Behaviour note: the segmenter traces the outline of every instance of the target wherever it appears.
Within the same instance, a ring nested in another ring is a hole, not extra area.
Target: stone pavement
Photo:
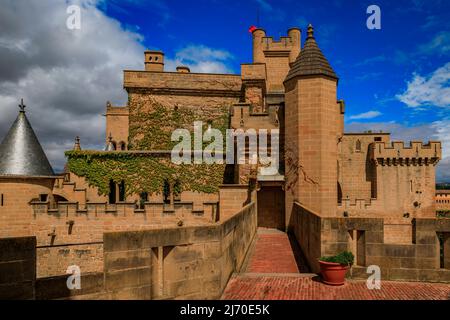
[[[380,290],[368,290],[365,281],[348,280],[344,286],[336,287],[325,285],[316,274],[304,273],[308,270],[300,251],[295,242],[290,240],[286,233],[268,229],[258,229],[257,238],[250,252],[244,273],[233,275],[228,284],[221,299],[228,300],[450,300],[450,284],[445,284],[413,282],[382,281]]]

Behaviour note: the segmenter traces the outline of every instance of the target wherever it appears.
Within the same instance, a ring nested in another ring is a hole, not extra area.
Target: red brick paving
[[[280,231],[267,229],[258,229],[256,244],[247,268],[247,272],[252,273],[299,273],[299,271],[293,251],[291,247],[289,239],[286,233]]]
[[[382,281],[380,290],[369,290],[366,285],[366,281],[358,281],[348,280],[344,286],[336,287],[326,285],[318,281],[312,276],[307,275],[303,276],[269,276],[247,275],[242,275],[238,276],[234,276],[230,281],[223,295],[222,299],[227,300],[450,300],[450,285],[444,284],[405,282]]]
[[[296,257],[302,271],[305,269],[297,248],[292,247],[287,234],[280,231],[267,229],[258,229],[257,239],[248,263],[246,273],[232,276],[221,299],[230,300],[450,300],[450,284],[439,284],[411,282],[382,281],[381,290],[368,290],[365,281],[348,280],[344,286],[334,287],[323,284],[318,276],[313,274],[300,273],[296,261]]]

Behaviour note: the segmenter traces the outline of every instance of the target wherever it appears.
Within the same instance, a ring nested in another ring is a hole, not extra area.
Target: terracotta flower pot
[[[350,269],[348,265],[342,265],[338,263],[326,262],[319,260],[322,278],[324,283],[330,285],[337,286],[344,285],[346,272]]]

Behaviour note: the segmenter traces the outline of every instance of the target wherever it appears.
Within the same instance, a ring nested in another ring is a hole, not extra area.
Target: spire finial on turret
[[[116,149],[115,143],[113,142],[113,138],[111,132],[110,132],[108,137],[108,141],[105,147],[105,151],[115,151]]]
[[[314,38],[314,29],[312,25],[313,24],[309,24],[307,30],[307,39],[312,38]]]
[[[74,151],[80,151],[81,149],[80,141],[80,137],[78,136],[76,136],[75,141],[74,147]]]
[[[25,109],[26,105],[24,105],[24,101],[22,97],[21,102],[20,106],[19,104],[20,112],[25,113]]]

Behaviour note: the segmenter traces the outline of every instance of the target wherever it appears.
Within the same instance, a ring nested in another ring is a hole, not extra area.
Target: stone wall
[[[50,195],[55,179],[49,178],[16,178],[0,177],[0,196],[3,196],[3,206],[0,206],[0,238],[7,237],[16,237],[33,236],[30,223],[33,211],[29,204],[32,199],[38,199],[41,194]]]
[[[96,273],[85,273],[81,272],[80,279],[81,289],[69,290],[67,286],[67,282],[69,274],[62,275],[37,279],[36,284],[36,300],[66,299],[94,299],[100,296],[101,292],[103,292],[104,282],[104,275],[102,272]]]
[[[369,161],[369,146],[377,139],[388,142],[389,140],[389,134],[385,133],[368,133],[366,134],[345,134],[342,138],[339,148],[339,170],[338,179],[341,189],[341,199],[349,199],[354,202],[357,199],[362,199],[369,201],[377,196],[376,191],[376,176],[375,165]]]
[[[243,207],[251,202],[251,193],[249,190],[249,185],[222,185],[220,189],[220,193],[219,197],[220,201],[219,205],[220,209],[220,218],[222,221],[232,216],[237,212]]]
[[[128,107],[113,107],[108,104],[106,112],[106,139],[105,144],[107,143],[110,135],[114,144],[116,145],[116,150],[128,150],[129,121],[129,111]],[[124,147],[125,149],[121,148]]]
[[[38,278],[53,277],[65,274],[68,267],[74,265],[78,266],[83,274],[103,271],[103,242],[97,243],[73,244],[53,246],[41,246],[37,247],[37,267],[36,272]]]
[[[352,251],[356,258],[351,274],[353,278],[367,279],[367,266],[376,265],[381,268],[382,279],[389,280],[450,282],[450,219],[413,219],[411,223],[413,231],[409,243],[405,244],[385,243],[385,226],[383,218],[324,218],[306,207],[296,203],[294,207],[293,231],[314,273],[320,271],[317,259],[322,256],[333,255],[339,252],[347,250]],[[442,237],[442,246],[440,245],[438,236]]]
[[[146,203],[143,209],[136,209],[135,203],[122,203],[111,205],[104,203],[88,203],[85,209],[80,209],[77,203],[62,202],[55,208],[51,208],[49,203],[34,201],[32,205],[34,214],[30,216],[29,224],[32,232],[36,237],[38,246],[37,256],[38,266],[37,271],[38,277],[46,277],[64,274],[69,265],[78,265],[83,272],[101,272],[103,267],[103,233],[116,231],[137,230],[153,228],[175,227],[182,221],[183,225],[209,225],[216,222],[218,218],[218,202],[205,203],[202,208],[194,209],[192,202],[179,202],[170,207],[162,203]]]
[[[450,211],[450,190],[438,190],[437,189],[435,198],[436,208],[437,211]]]
[[[104,237],[105,289],[104,299],[215,299],[219,298],[232,273],[240,269],[251,242],[256,232],[256,205],[252,202],[238,213],[218,225],[129,232],[106,233]]]
[[[0,239],[0,300],[18,299],[22,300],[35,299],[36,266],[36,239],[33,237],[25,237],[23,238],[6,238]]]

